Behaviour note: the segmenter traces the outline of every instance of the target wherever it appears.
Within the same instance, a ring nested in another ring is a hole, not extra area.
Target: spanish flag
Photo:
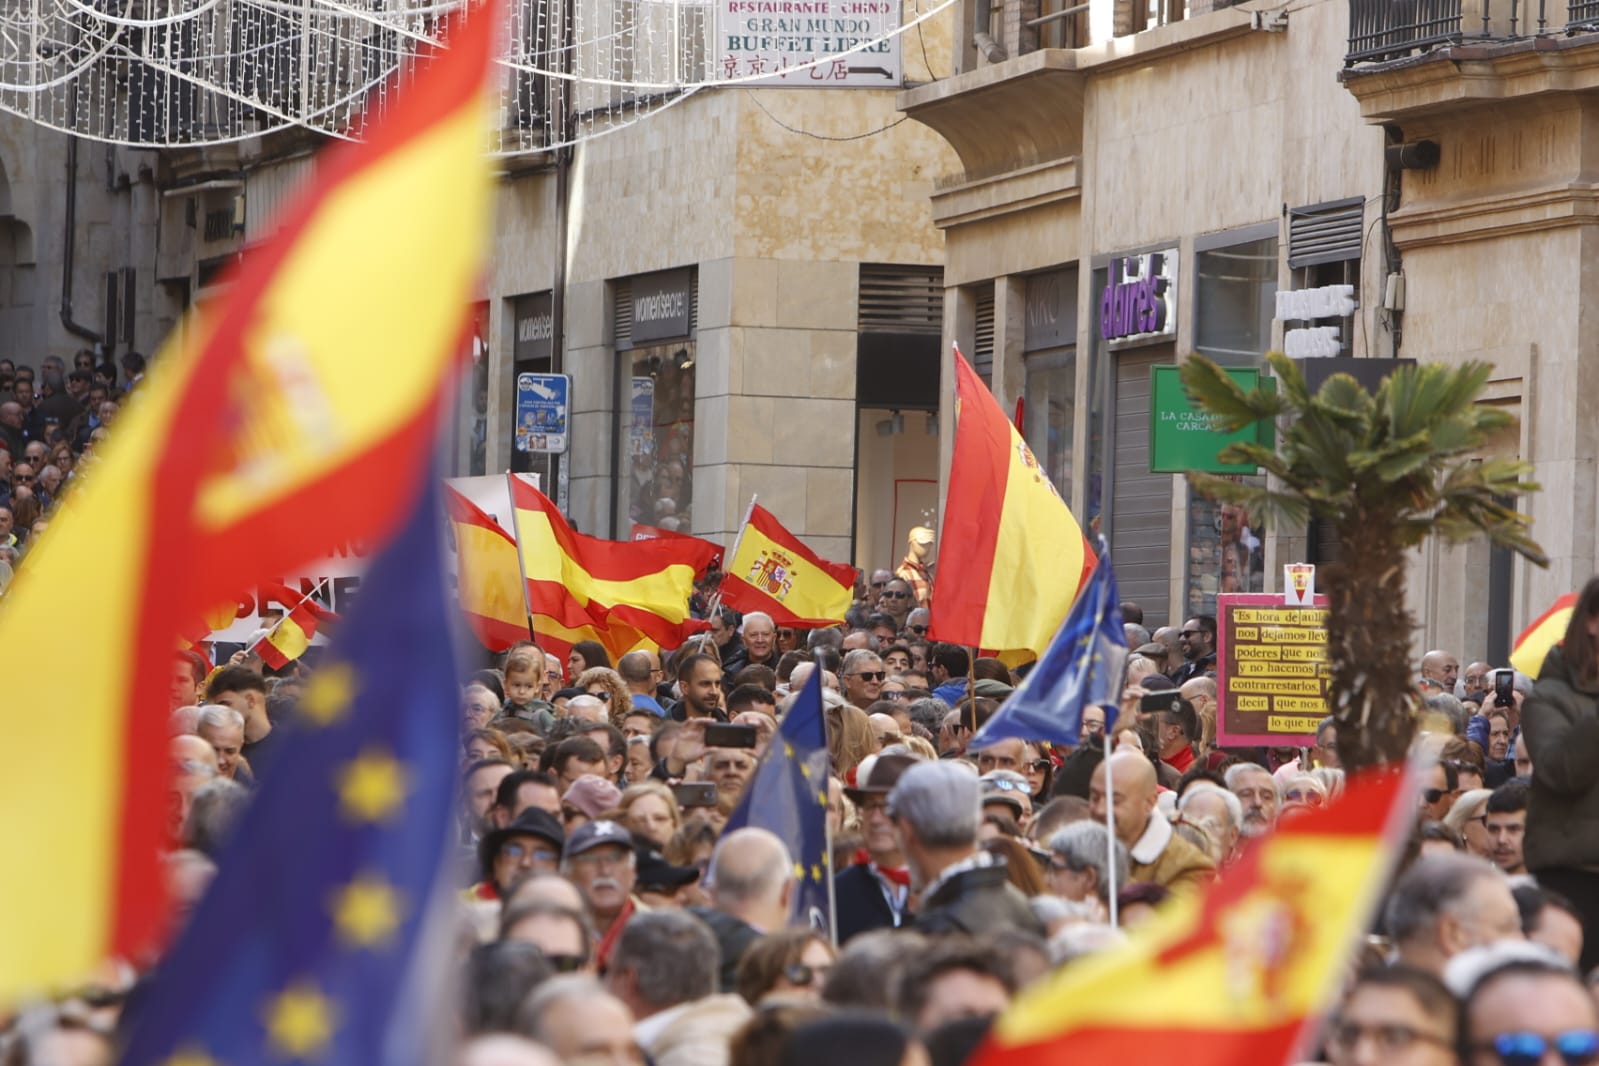
[[[603,631],[628,626],[662,647],[678,647],[690,634],[710,628],[707,622],[690,617],[688,604],[696,578],[703,576],[718,553],[714,545],[695,537],[676,537],[614,542],[574,532],[552,502],[537,489],[508,474],[516,533],[530,614],[546,617],[563,630],[577,631],[591,626]]]
[[[1072,513],[994,397],[956,347],[956,427],[937,569],[931,599],[933,606],[929,634],[932,639],[999,652],[1026,652],[1039,656],[1049,644],[1097,561]]]
[[[583,641],[594,641],[604,647],[614,665],[621,656],[635,650],[659,651],[659,645],[634,628],[624,623],[614,623],[609,626],[588,625],[576,628],[565,627],[548,616],[534,615],[534,630],[539,648],[564,664],[568,661],[573,645]]]
[[[338,615],[319,604],[310,595],[297,593],[283,585],[276,583],[260,587],[260,597],[282,604],[288,610],[254,648],[268,667],[280,671],[290,663],[299,659],[310,646],[321,621],[338,621]]]
[[[1558,598],[1552,606],[1526,628],[1516,639],[1509,660],[1513,668],[1535,679],[1539,676],[1545,659],[1551,649],[1562,643],[1577,601],[1577,594],[1569,593]]]
[[[445,484],[443,492],[445,510],[451,524],[456,554],[457,591],[460,609],[470,630],[487,649],[497,652],[507,650],[519,641],[529,639],[528,618],[515,541],[486,513],[465,496]]]
[[[1205,893],[1178,895],[1166,904],[1164,912],[1123,947],[1081,960],[1026,992],[996,1022],[973,1066],[1044,1066],[1082,1062],[1181,1063],[1185,1066],[1269,1065],[1290,1062],[1303,1032],[1335,995],[1347,959],[1382,892],[1390,863],[1414,817],[1414,795],[1399,772],[1359,778],[1334,806],[1291,820],[1250,846],[1239,863]]]
[[[723,603],[743,612],[761,611],[770,615],[778,626],[807,628],[826,627],[841,623],[852,604],[856,574],[854,566],[826,561],[807,548],[766,509],[753,504],[746,524],[742,530],[720,586]]]
[[[191,343],[169,347],[121,415],[94,478],[72,496],[0,612],[0,672],[9,685],[0,715],[7,741],[0,755],[0,809],[28,814],[9,818],[5,831],[7,876],[0,879],[0,1000],[81,980],[107,956],[137,957],[158,943],[166,920],[162,848],[168,826],[170,766],[162,721],[177,636],[212,607],[355,540],[379,547],[413,510],[430,464],[436,425],[462,352],[489,231],[493,179],[482,150],[498,17],[486,2],[451,37],[451,47],[407,66],[402,83],[388,88],[391,109],[367,129],[364,143],[329,147],[315,184],[284,210],[276,237],[247,254],[223,302],[194,320]],[[58,703],[62,678],[73,679],[73,715],[39,713]],[[84,647],[95,649],[94,669],[83,670]]]

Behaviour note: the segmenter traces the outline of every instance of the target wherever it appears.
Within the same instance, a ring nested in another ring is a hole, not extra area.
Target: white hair
[[[1256,772],[1272,776],[1271,771],[1265,767],[1255,763],[1247,762],[1241,762],[1228,767],[1224,774],[1226,786],[1229,790],[1236,789],[1240,778],[1246,773]]]
[[[775,629],[775,622],[769,614],[759,611],[753,611],[743,616],[740,632],[747,631],[750,622],[758,619],[766,622]]]
[[[1202,779],[1191,784],[1177,801],[1177,809],[1180,813],[1185,810],[1194,795],[1205,792],[1209,792],[1221,796],[1235,827],[1243,827],[1243,811],[1242,804],[1236,794],[1213,783]]]
[[[208,704],[200,707],[195,722],[196,732],[200,727],[225,728],[243,728],[245,723],[242,714],[233,708],[218,704]]]

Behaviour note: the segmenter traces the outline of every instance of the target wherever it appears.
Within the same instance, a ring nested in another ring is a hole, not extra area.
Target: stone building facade
[[[901,110],[946,138],[960,163],[938,177],[931,204],[946,239],[945,339],[968,351],[1006,408],[1023,399],[1028,440],[1086,527],[1107,534],[1123,591],[1161,625],[1211,610],[1217,591],[1278,590],[1282,564],[1360,550],[1314,529],[1259,531],[1191,492],[1183,475],[1150,472],[1151,369],[1200,353],[1249,371],[1274,347],[1296,355],[1494,362],[1487,399],[1521,416],[1521,429],[1489,450],[1530,459],[1546,489],[1524,503],[1554,564],[1542,572],[1478,543],[1417,553],[1412,584],[1422,644],[1501,662],[1518,628],[1594,571],[1596,436],[1581,399],[1597,341],[1582,325],[1594,279],[1590,91],[1599,45],[1574,2],[1540,24],[1490,24],[1455,13],[1454,23],[1402,26],[1406,5],[1350,0],[1245,7],[1176,0],[966,0],[957,28],[954,77],[902,93]]]

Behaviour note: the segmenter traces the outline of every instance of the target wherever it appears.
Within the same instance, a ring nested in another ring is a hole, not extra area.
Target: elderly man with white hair
[[[1108,919],[1108,906],[1113,885],[1118,889],[1129,881],[1127,848],[1119,841],[1112,843],[1109,831],[1104,824],[1087,820],[1069,823],[1051,836],[1048,842],[1050,857],[1045,879],[1053,894],[1070,902],[1089,905],[1101,921]],[[1113,846],[1115,859],[1113,870],[1110,855]]]
[[[245,722],[242,714],[232,708],[218,704],[200,706],[196,717],[194,733],[211,745],[216,754],[219,775],[246,784],[252,783],[249,771],[241,762]]]
[[[764,612],[755,611],[745,614],[739,631],[746,651],[747,665],[763,665],[775,670],[779,657],[776,641],[776,628],[774,620]]]
[[[1238,857],[1243,823],[1243,805],[1235,794],[1208,781],[1202,779],[1190,785],[1177,802],[1177,811],[1181,819],[1197,825],[1205,831],[1216,846],[1213,855],[1219,868],[1227,867]]]

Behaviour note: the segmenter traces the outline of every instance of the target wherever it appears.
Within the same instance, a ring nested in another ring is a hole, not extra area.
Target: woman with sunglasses
[[[794,928],[769,934],[754,942],[745,952],[738,966],[737,991],[751,1006],[757,1006],[769,996],[782,996],[786,999],[819,999],[828,974],[836,958],[836,952],[824,935],[814,929]]]
[[[1024,744],[1021,770],[1028,780],[1035,809],[1048,801],[1050,797],[1054,773],[1054,764],[1038,743],[1029,742]]]

